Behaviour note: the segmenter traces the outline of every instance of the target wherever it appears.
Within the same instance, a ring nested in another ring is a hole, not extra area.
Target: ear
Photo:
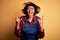
[[[39,7],[37,7],[37,13],[39,13],[41,8]]]

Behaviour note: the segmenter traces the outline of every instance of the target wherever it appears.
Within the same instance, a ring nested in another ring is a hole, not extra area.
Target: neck
[[[33,16],[29,17],[27,18],[29,19],[33,19]]]
[[[32,17],[28,17],[28,21],[31,22],[33,18],[33,15]]]

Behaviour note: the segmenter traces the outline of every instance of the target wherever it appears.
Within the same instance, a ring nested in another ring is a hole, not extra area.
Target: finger
[[[18,23],[19,19],[18,15],[16,15],[16,16],[16,20]]]
[[[43,21],[43,15],[42,17],[42,23]]]
[[[43,15],[42,17],[42,28],[43,26]]]
[[[43,21],[43,17],[42,15],[42,19]]]
[[[18,15],[17,14],[16,18],[19,19]]]

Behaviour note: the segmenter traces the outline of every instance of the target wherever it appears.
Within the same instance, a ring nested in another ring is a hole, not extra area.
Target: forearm
[[[20,24],[21,23],[17,22],[17,29],[19,29]]]
[[[43,28],[43,24],[40,24],[40,30],[42,33],[44,29]]]
[[[22,34],[21,33],[20,22],[17,22],[16,33],[16,34],[19,38]]]
[[[44,38],[45,34],[44,32],[43,25],[41,23],[39,27],[41,28],[39,28],[38,37],[40,38]]]

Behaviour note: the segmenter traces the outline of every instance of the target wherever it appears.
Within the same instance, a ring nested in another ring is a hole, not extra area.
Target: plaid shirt
[[[19,29],[15,28],[15,35],[19,37],[22,37],[23,36],[22,31],[21,29],[23,25],[25,22],[26,20],[27,22],[27,17],[26,16],[23,16],[19,18],[22,19],[19,26]],[[39,37],[37,38],[41,38],[40,39],[44,37],[44,29],[42,33],[40,29],[42,29],[39,27],[41,27],[38,21],[35,19],[41,19],[37,16],[34,16],[33,19],[34,20],[31,22],[28,23],[33,24],[33,22],[35,20],[36,20],[38,25],[39,25],[38,27],[39,31],[37,35]]]

